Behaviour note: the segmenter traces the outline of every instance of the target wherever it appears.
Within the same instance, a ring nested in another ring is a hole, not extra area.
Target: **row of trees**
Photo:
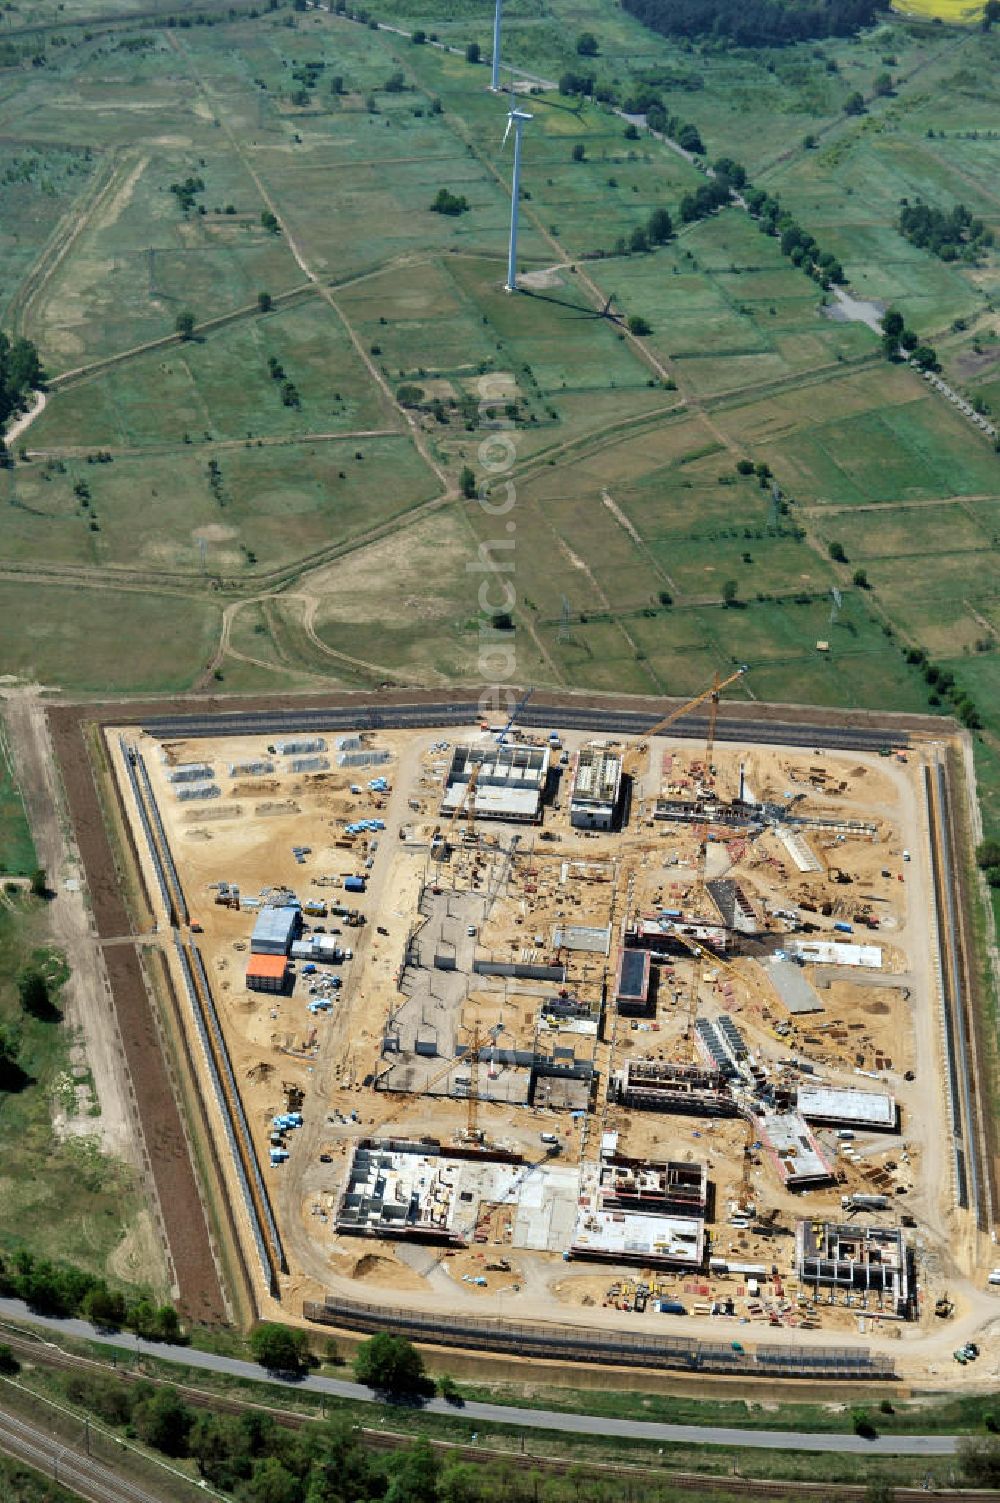
[[[30,340],[19,336],[12,339],[0,330],[0,436],[8,419],[24,408],[32,391],[40,388],[44,381],[44,375],[36,348]]]
[[[832,253],[823,251],[810,233],[804,230],[782,206],[778,197],[763,190],[748,186],[744,194],[748,210],[758,223],[762,233],[779,236],[782,253],[824,287],[843,284],[846,279],[841,264]]]
[[[899,219],[899,231],[913,244],[930,252],[947,263],[960,259],[974,265],[980,258],[982,251],[994,244],[994,234],[980,218],[975,218],[964,204],[959,203],[949,212],[931,207],[920,199],[912,204],[904,200]]]
[[[119,1291],[110,1288],[103,1279],[67,1264],[36,1257],[30,1250],[22,1249],[12,1255],[0,1258],[0,1293],[22,1299],[36,1311],[60,1318],[80,1316],[105,1329],[127,1329],[142,1337],[175,1342],[182,1339],[177,1311],[169,1304],[157,1306],[145,1296],[128,1298]]]

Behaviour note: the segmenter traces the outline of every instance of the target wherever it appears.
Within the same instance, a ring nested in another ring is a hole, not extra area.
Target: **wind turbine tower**
[[[500,89],[501,24],[502,20],[502,0],[495,0],[495,10],[492,59],[491,88],[494,93],[498,93]]]
[[[517,244],[519,213],[519,188],[522,133],[524,124],[533,118],[531,114],[517,108],[509,110],[507,127],[503,140],[504,146],[513,126],[514,132],[514,147],[511,216],[507,278],[505,290],[510,293],[517,291]]]

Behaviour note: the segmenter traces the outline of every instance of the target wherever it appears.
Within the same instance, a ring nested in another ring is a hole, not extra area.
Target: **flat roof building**
[[[279,994],[286,990],[288,979],[288,963],[285,955],[252,954],[248,962],[245,975],[245,982],[248,989],[256,991]]]
[[[458,746],[454,750],[440,811],[442,815],[451,814],[462,803],[473,768],[480,767],[472,800],[474,818],[491,818],[534,824],[540,820],[542,803],[548,777],[550,752],[548,747],[506,745],[480,747]]]
[[[570,803],[570,822],[573,827],[606,831],[612,829],[620,795],[622,772],[621,758],[603,749],[585,746],[579,753],[574,770]]]
[[[865,1091],[852,1088],[837,1088],[821,1086],[799,1086],[797,1093],[797,1110],[808,1121],[838,1127],[854,1127],[876,1131],[895,1131],[898,1119],[896,1100],[890,1094]]]
[[[646,1013],[650,1002],[651,960],[649,951],[626,948],[620,954],[616,980],[615,997],[617,1010],[620,1014],[635,1015]]]
[[[803,1117],[798,1112],[764,1112],[755,1118],[761,1136],[783,1182],[790,1190],[803,1190],[829,1184],[835,1180],[835,1175]]]
[[[704,1217],[707,1205],[708,1186],[707,1169],[704,1164],[684,1161],[657,1161],[634,1159],[613,1152],[602,1156],[599,1164],[585,1166],[581,1181],[581,1193],[595,1195],[602,1209],[632,1210],[644,1213]]]
[[[251,950],[253,954],[286,956],[289,952],[293,941],[298,938],[302,927],[302,914],[298,907],[284,906],[280,907],[266,906],[260,910],[251,936]]]
[[[796,1232],[796,1273],[802,1284],[818,1293],[821,1288],[840,1289],[852,1295],[860,1294],[859,1305],[904,1320],[912,1315],[914,1294],[909,1252],[901,1229],[802,1220],[798,1222]]]
[[[588,1209],[581,1205],[577,1217],[570,1249],[571,1256],[638,1264],[642,1266],[680,1267],[693,1269],[701,1266],[704,1255],[704,1222],[699,1218]]]

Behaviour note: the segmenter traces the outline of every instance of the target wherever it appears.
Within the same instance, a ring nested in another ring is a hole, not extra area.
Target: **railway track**
[[[43,1430],[0,1409],[0,1450],[51,1476],[61,1485],[93,1503],[165,1503],[166,1493],[152,1493],[90,1456],[53,1439]]]
[[[571,1475],[595,1481],[612,1478],[692,1488],[692,1492],[768,1498],[816,1499],[818,1503],[831,1503],[830,1484],[795,1480],[774,1480],[673,1469],[667,1465],[656,1467],[617,1462],[603,1462],[457,1441],[449,1441],[427,1436],[430,1445],[440,1456],[451,1456],[475,1465],[504,1466],[522,1472],[544,1471],[554,1475]],[[109,1368],[107,1364],[67,1352],[52,1343],[5,1331],[3,1342],[28,1360],[59,1370],[88,1372],[130,1383],[143,1382],[169,1388],[194,1407],[234,1416],[250,1413],[266,1413],[285,1429],[300,1430],[324,1417],[223,1395],[147,1374],[138,1369]],[[943,1488],[894,1488],[895,1503],[917,1503],[931,1496],[953,1503],[986,1503],[997,1498],[996,1491]],[[413,1444],[417,1434],[359,1425],[355,1430],[369,1449],[392,1452]],[[868,1495],[867,1485],[836,1484],[836,1503],[863,1503]],[[125,1495],[120,1503],[145,1503],[149,1495]],[[97,1494],[103,1503],[119,1503],[118,1494]],[[516,1426],[516,1410],[512,1410],[511,1420]],[[0,1450],[5,1448],[0,1430]]]

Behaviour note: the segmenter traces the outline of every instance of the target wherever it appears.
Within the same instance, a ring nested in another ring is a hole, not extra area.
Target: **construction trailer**
[[[799,1220],[796,1230],[796,1273],[802,1285],[818,1294],[821,1289],[839,1290],[852,1296],[859,1295],[858,1305],[898,1319],[909,1319],[913,1312],[915,1291],[910,1252],[900,1228]]]
[[[584,747],[579,753],[574,766],[569,806],[570,822],[574,828],[609,831],[614,827],[620,797],[622,776],[622,759],[599,747]]]
[[[280,995],[289,989],[290,972],[286,956],[273,954],[252,954],[248,962],[245,975],[246,986],[249,990]]]

